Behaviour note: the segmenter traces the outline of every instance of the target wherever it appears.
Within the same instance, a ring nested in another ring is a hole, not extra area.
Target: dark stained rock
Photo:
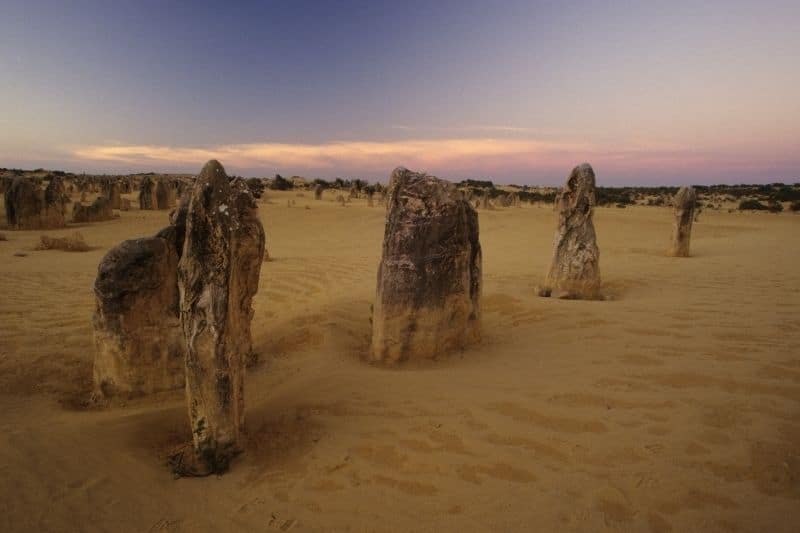
[[[373,326],[371,360],[391,363],[408,359],[431,358],[462,348],[480,337],[481,253],[477,213],[452,183],[434,177],[400,168],[393,171],[390,181],[382,256],[378,274],[377,290],[372,319]]]
[[[151,176],[147,175],[141,181],[139,192],[139,204],[141,210],[153,210],[158,208],[158,203],[156,194],[157,184],[155,180]]]
[[[4,198],[6,214],[8,225],[12,228],[24,230],[35,229],[50,229],[64,227],[66,223],[65,217],[67,205],[69,201],[62,178],[54,176],[44,190],[33,181],[22,177],[17,177],[12,182]]]
[[[113,179],[105,182],[104,185],[104,195],[108,200],[111,209],[121,209],[121,183]]]
[[[192,193],[186,214],[186,232],[183,253],[179,263],[180,308],[183,331],[187,346],[186,369],[189,412],[196,458],[209,471],[223,471],[230,458],[241,449],[244,418],[244,382],[245,366],[251,351],[250,323],[253,315],[251,304],[258,287],[260,271],[265,248],[265,238],[255,202],[242,180],[229,181],[221,163],[211,160],[204,166]]]
[[[73,204],[73,222],[79,223],[104,221],[113,219],[114,215],[110,200],[102,196],[96,199],[90,206],[86,206],[80,203]]]
[[[181,329],[178,310],[179,296],[177,280],[178,253],[173,240],[159,236],[124,241],[109,251],[100,263],[94,287],[96,306],[93,323],[96,351],[94,366],[94,385],[96,394],[102,396],[146,394],[184,386],[184,362],[185,344]]]
[[[176,192],[174,187],[168,179],[161,177],[163,178],[157,180],[156,189],[156,207],[161,210],[165,209],[169,209],[175,206],[176,200]]]
[[[552,263],[540,295],[574,299],[600,299],[600,290],[599,252],[593,222],[593,211],[596,203],[595,192],[595,176],[592,168],[587,162],[574,168],[570,174],[564,187],[560,192],[555,203],[557,222]]]

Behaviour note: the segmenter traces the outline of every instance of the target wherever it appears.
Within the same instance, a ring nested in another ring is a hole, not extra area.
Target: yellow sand
[[[670,208],[596,209],[596,222],[605,291],[611,302],[558,301],[534,296],[550,260],[554,216],[549,208],[524,207],[479,212],[484,264],[483,342],[466,351],[426,365],[385,370],[365,363],[370,334],[370,310],[383,233],[384,209],[359,200],[341,208],[329,194],[315,202],[312,193],[270,193],[260,209],[273,262],[265,263],[255,304],[254,345],[262,360],[247,377],[247,451],[224,477],[173,480],[164,458],[170,448],[189,439],[187,416],[181,391],[90,410],[78,407],[89,389],[92,359],[92,283],[102,254],[123,239],[153,234],[166,223],[167,212],[124,212],[119,220],[44,232],[5,232],[9,240],[0,244],[0,531],[638,531],[800,531],[800,216],[703,212],[694,227],[691,259],[665,257],[671,230]],[[60,237],[78,230],[94,250],[84,253],[33,250],[42,233]]]

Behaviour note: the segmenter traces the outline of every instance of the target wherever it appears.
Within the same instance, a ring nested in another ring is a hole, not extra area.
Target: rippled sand
[[[254,345],[262,360],[247,375],[248,448],[224,477],[173,480],[164,458],[170,449],[190,437],[181,391],[90,410],[80,407],[89,390],[93,352],[91,288],[100,257],[122,239],[153,234],[166,223],[167,212],[124,212],[119,220],[48,232],[8,232],[0,251],[0,531],[600,531],[799,531],[800,523],[800,216],[703,212],[694,227],[692,259],[666,258],[672,212],[664,208],[598,209],[595,214],[605,291],[611,299],[599,303],[536,298],[534,290],[548,268],[554,221],[551,209],[528,207],[479,212],[484,255],[483,343],[434,363],[384,369],[363,362],[370,336],[369,320],[383,231],[383,207],[368,208],[363,199],[341,208],[331,196],[315,202],[312,193],[271,193],[260,209],[273,262],[265,263],[255,304]],[[85,253],[32,250],[41,233],[59,236],[78,229],[95,249]]]

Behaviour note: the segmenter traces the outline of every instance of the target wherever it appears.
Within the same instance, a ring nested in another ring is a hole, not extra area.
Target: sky
[[[451,179],[491,179],[499,183],[556,185],[562,183],[572,167],[586,160],[593,165],[600,185],[635,185],[800,182],[800,1],[711,0],[690,2],[516,1],[263,1],[257,2],[0,0],[0,167],[47,168],[84,172],[126,173],[142,171],[197,172],[208,158],[218,158],[229,172],[246,176],[295,175],[326,178],[346,177],[385,182],[394,167],[401,166]]]

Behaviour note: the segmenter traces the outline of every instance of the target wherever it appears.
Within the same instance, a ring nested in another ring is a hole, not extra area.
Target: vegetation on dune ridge
[[[786,210],[792,212],[800,211],[800,182],[792,183],[775,182],[770,184],[706,185],[694,185],[698,200],[698,207],[709,209],[733,208],[740,210],[761,210],[776,213]],[[254,197],[261,198],[266,190],[287,191],[295,190],[328,189],[353,192],[370,197],[375,193],[383,191],[384,187],[379,180],[372,181],[339,177],[333,179],[309,178],[295,175],[288,178],[276,173],[273,177],[238,177],[244,180]],[[554,202],[560,189],[556,187],[512,184],[507,185],[497,184],[491,179],[464,179],[455,183],[457,187],[472,197],[487,197],[494,203],[503,203],[510,193],[514,194],[520,203],[541,204],[550,204]],[[603,207],[624,207],[633,205],[670,207],[678,186],[630,186],[616,187],[596,186],[596,205]],[[117,178],[128,178],[157,175],[191,179],[196,177],[188,174],[143,173],[120,175],[101,175],[79,174],[57,170],[36,169],[30,170],[0,168],[0,186],[4,180],[8,183],[18,176],[28,177],[41,183],[57,176],[78,181],[95,178],[106,180]]]

